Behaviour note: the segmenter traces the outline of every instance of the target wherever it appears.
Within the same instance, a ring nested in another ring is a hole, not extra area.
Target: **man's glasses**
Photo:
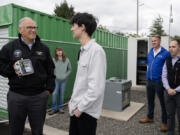
[[[26,26],[25,28],[29,30],[37,30],[38,27],[34,26]]]

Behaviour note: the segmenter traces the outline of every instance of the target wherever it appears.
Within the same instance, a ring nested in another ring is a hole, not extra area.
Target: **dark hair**
[[[55,61],[58,61],[58,55],[55,53],[58,51],[62,51],[62,61],[65,62],[66,60],[66,56],[63,49],[59,47],[56,47],[54,55]]]
[[[84,24],[86,29],[85,29],[89,36],[91,37],[97,26],[97,21],[96,23],[97,18],[96,20],[95,17],[91,14],[87,13],[78,13],[72,17],[70,21],[70,24],[74,25],[72,24],[76,23],[74,24],[78,24],[78,26],[82,26],[82,24]]]
[[[174,39],[170,41],[176,41],[179,47],[180,47],[180,39]]]
[[[161,36],[159,35],[154,35],[151,37],[155,37],[159,39],[160,40],[161,40]]]

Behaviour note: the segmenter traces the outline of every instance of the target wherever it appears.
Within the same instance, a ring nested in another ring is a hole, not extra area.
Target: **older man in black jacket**
[[[33,135],[43,135],[43,127],[45,119],[47,103],[49,94],[53,91],[55,86],[54,66],[53,61],[52,61],[48,47],[41,43],[40,39],[37,35],[37,27],[35,22],[30,18],[26,17],[19,20],[19,38],[7,44],[1,49],[0,54],[0,75],[9,78],[9,84],[10,88],[7,96],[8,106],[9,119],[11,135],[23,135],[25,121],[27,116],[29,120],[32,132]],[[23,59],[28,61],[33,64],[28,66],[30,67],[25,67],[27,71],[34,71],[24,75],[18,69],[17,71],[17,66],[18,62]]]

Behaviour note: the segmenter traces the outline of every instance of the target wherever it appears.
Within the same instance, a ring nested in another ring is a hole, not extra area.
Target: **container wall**
[[[8,79],[1,76],[0,77],[0,117],[3,118],[7,119],[8,118],[7,107],[7,94],[9,90],[8,81]],[[1,26],[0,29],[0,37],[8,37],[8,27],[6,26]],[[4,39],[0,38],[0,50],[7,42],[8,44],[8,39]]]
[[[69,23],[69,20],[64,19],[59,17],[54,16],[43,13],[33,10],[15,5],[11,5],[13,6],[11,7],[13,11],[12,15],[13,21],[9,28],[9,36],[16,37],[18,34],[18,30],[19,20],[24,17],[29,17],[33,19],[37,24],[38,28],[38,35],[43,39],[53,40],[60,41],[66,41],[77,42],[77,40],[73,39],[73,38],[72,34],[70,30],[71,26]]]
[[[1,16],[0,21],[0,26],[4,26],[7,25],[12,24],[13,21],[12,16],[13,10],[12,12],[13,8],[12,10],[12,6],[10,3],[9,5],[1,6],[0,7],[0,18]]]
[[[124,62],[125,60],[127,61],[127,50],[116,49],[112,48],[108,48],[104,47],[104,49],[106,54],[107,60],[107,74],[106,78],[109,78],[115,76],[123,79],[127,79],[127,62]],[[54,51],[57,46],[63,48],[67,57],[68,57],[71,63],[72,67],[72,72],[68,79],[67,86],[65,93],[65,101],[67,101],[69,99],[72,92],[74,82],[77,69],[77,57],[80,46],[81,45],[76,45],[72,43],[66,44],[57,43],[49,42],[43,42],[50,48],[51,54],[53,57],[54,55]]]

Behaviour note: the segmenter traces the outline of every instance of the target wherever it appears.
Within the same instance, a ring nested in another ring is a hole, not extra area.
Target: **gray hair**
[[[33,18],[27,17],[23,17],[25,18],[21,18],[19,21],[19,27],[21,27],[22,28],[24,24],[23,25],[24,20],[28,19],[32,20],[35,24],[36,26],[36,22],[33,20],[31,19]]]

